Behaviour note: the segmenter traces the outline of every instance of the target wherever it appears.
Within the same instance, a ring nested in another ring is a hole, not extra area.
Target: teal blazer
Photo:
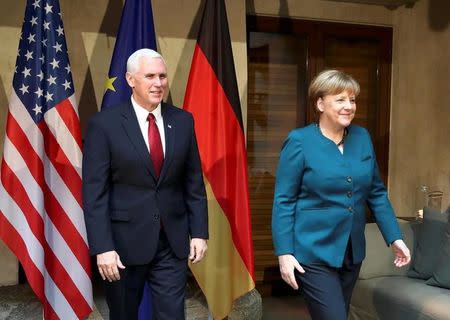
[[[375,219],[387,245],[402,237],[396,218],[389,200],[385,186],[380,177],[372,142],[366,129],[355,125],[350,125],[346,136],[343,155],[334,142],[322,135],[317,125],[312,124],[306,127],[293,130],[288,136],[281,150],[276,179],[272,220],[273,241],[276,255],[291,254],[302,264],[317,263],[341,268],[349,238],[351,242],[354,263],[361,263],[365,256],[365,240],[364,233],[366,221],[365,204],[369,206],[374,214]]]

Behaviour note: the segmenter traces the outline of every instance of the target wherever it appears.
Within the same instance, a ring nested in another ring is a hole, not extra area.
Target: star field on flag
[[[64,30],[59,7],[48,3],[44,4],[39,0],[34,0],[31,7],[26,10],[25,19],[19,45],[19,51],[13,85],[17,92],[19,97],[36,123],[42,121],[44,114],[58,103],[74,94],[72,75],[68,59]]]

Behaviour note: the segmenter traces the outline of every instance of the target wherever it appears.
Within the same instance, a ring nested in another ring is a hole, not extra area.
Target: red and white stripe
[[[43,304],[46,320],[55,319],[83,319],[92,311],[93,304],[89,254],[82,207],[81,186],[81,162],[82,158],[80,126],[74,97],[65,100],[45,113],[44,120],[37,126],[14,91],[10,101],[1,171],[0,198],[0,236],[21,261],[29,282],[31,286]]]

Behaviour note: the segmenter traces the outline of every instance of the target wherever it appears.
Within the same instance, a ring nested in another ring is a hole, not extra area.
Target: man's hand
[[[286,255],[282,255],[278,256],[280,271],[283,280],[288,284],[294,289],[296,290],[299,288],[295,277],[294,272],[295,269],[299,271],[301,273],[305,273],[304,269],[301,266],[294,256],[290,254],[284,254]]]
[[[202,260],[206,253],[207,249],[207,241],[204,239],[196,238],[192,238],[190,244],[190,249],[189,260],[194,264]]]
[[[125,267],[122,263],[119,256],[116,251],[109,251],[97,255],[97,264],[99,272],[103,280],[107,280],[110,282],[120,280],[120,276],[118,268],[125,269]]]
[[[395,256],[394,263],[396,267],[402,267],[406,265],[410,262],[411,258],[410,252],[403,240],[400,239],[395,241],[391,244],[391,247],[393,251]]]

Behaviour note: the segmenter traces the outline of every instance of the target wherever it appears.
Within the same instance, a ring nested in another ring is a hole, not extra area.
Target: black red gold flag
[[[193,57],[183,107],[194,115],[195,127],[208,196],[209,228],[210,239],[208,243],[209,248],[205,261],[191,268],[206,297],[210,311],[215,319],[223,319],[230,312],[234,300],[254,288],[254,268],[248,185],[247,160],[241,109],[225,5],[224,0],[206,0],[201,24]]]

